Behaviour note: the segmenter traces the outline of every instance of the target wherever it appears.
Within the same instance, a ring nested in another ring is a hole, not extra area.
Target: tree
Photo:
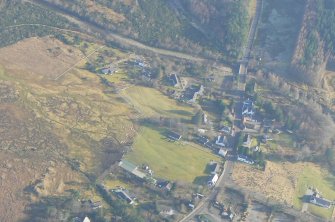
[[[202,110],[199,110],[192,118],[192,123],[198,126],[202,124],[204,112],[203,114]]]

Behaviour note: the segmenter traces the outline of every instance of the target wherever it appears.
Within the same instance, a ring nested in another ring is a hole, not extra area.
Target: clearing
[[[148,88],[139,86],[133,86],[124,91],[123,91],[126,98],[128,98],[132,104],[140,110],[143,116],[148,117],[157,117],[161,116],[179,118],[186,118],[190,119],[194,113],[194,109],[190,106],[183,104],[179,103],[176,101],[167,97],[157,90],[152,88]]]
[[[196,177],[203,177],[208,175],[205,173],[206,165],[212,160],[220,161],[220,158],[194,144],[184,144],[181,142],[169,142],[162,134],[164,130],[158,130],[147,127],[143,127],[140,134],[137,137],[134,144],[133,149],[126,157],[126,159],[138,165],[148,164],[153,171],[155,176],[166,179],[189,182],[191,183],[195,181]]]
[[[261,171],[249,165],[239,163],[235,165],[233,176],[233,179],[235,183],[254,192],[261,193],[272,199],[295,207],[301,210],[302,204],[302,199],[308,187],[314,187],[318,189],[326,199],[332,200],[335,199],[335,192],[334,187],[335,177],[328,172],[317,165],[312,163],[293,163],[287,162],[279,163],[267,161],[267,163],[265,171]],[[330,218],[332,213],[332,209],[326,209],[319,207],[309,204],[309,211],[314,214],[326,218]]]

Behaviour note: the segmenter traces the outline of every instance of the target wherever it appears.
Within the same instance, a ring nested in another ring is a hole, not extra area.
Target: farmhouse
[[[113,190],[113,191],[116,195],[119,198],[126,201],[128,204],[132,205],[136,202],[134,202],[135,198],[130,197],[130,196],[125,190],[117,189],[118,190]]]
[[[125,160],[121,161],[120,160],[119,166],[136,177],[142,179],[144,179],[146,176],[146,174],[138,170],[138,166],[136,166],[133,164]]]
[[[248,156],[242,155],[238,155],[237,158],[237,160],[248,164],[252,164],[250,165],[254,164],[254,161],[250,158]]]
[[[225,136],[219,135],[217,138],[216,142],[215,143],[220,146],[225,147],[227,144],[227,137]]]
[[[310,197],[310,201],[309,199],[310,203],[311,203],[324,208],[330,208],[331,206],[331,202],[328,200],[312,195]]]
[[[167,138],[168,138],[174,141],[178,141],[183,137],[177,133],[170,131],[169,130],[166,134]]]
[[[209,187],[210,186],[214,186],[218,180],[219,176],[218,178],[218,174],[215,174],[211,176],[208,182]]]

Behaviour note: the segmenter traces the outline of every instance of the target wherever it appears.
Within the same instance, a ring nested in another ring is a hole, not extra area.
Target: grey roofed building
[[[131,205],[135,203],[134,200],[136,199],[131,197],[130,196],[125,190],[117,189],[118,190],[113,190],[113,191],[117,196],[118,197],[123,200],[125,200],[128,204],[132,204]]]
[[[317,197],[313,195],[311,195],[310,198],[310,203],[312,203],[318,206],[326,208],[330,208],[331,204],[332,203],[328,200],[318,197]]]
[[[170,131],[169,130],[166,134],[166,136],[170,139],[176,141],[178,141],[183,137],[177,133]]]
[[[139,171],[137,166],[133,164],[128,161],[124,160],[122,160],[121,162],[120,160],[119,166],[125,170],[126,171],[132,174],[141,179],[144,179],[146,176],[146,174],[140,171]]]

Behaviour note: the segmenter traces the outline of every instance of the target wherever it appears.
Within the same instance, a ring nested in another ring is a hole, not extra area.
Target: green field
[[[194,108],[183,104],[180,104],[176,101],[167,97],[157,90],[152,88],[148,88],[139,86],[134,86],[124,91],[124,95],[131,101],[131,103],[141,111],[143,116],[147,117],[160,116],[179,118],[186,118],[190,119],[194,112]]]
[[[298,182],[296,190],[296,195],[294,199],[294,203],[295,207],[301,209],[302,205],[300,198],[304,196],[307,188],[311,186],[316,187],[322,194],[326,199],[331,200],[335,200],[335,177],[330,174],[330,173],[325,171],[319,167],[315,165],[309,164],[305,166],[303,171],[298,179]],[[330,218],[333,212],[333,208],[327,209],[310,204],[308,208],[310,212],[316,215],[320,216],[324,218]]]
[[[133,149],[126,157],[126,159],[136,164],[140,165],[144,163],[149,165],[154,172],[154,176],[157,177],[172,180],[178,180],[193,183],[197,177],[201,177],[206,176],[205,172],[206,166],[211,160],[215,160],[219,161],[218,157],[196,145],[183,144],[180,142],[168,142],[163,135],[163,130],[159,131],[148,127],[143,127],[141,132],[137,137],[134,144]]]

